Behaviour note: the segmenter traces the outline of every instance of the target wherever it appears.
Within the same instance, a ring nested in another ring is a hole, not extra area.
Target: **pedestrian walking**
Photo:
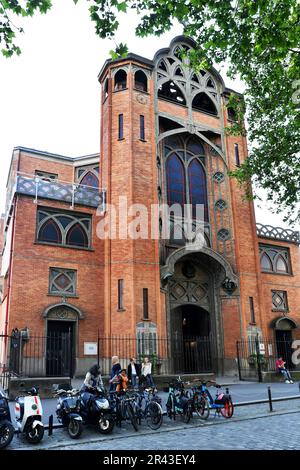
[[[119,377],[118,377],[121,372],[122,369],[120,364],[119,361],[119,357],[117,356],[113,356],[112,359],[112,366],[110,378],[109,383],[110,384],[109,391],[111,392],[116,390],[116,387],[119,382]]]

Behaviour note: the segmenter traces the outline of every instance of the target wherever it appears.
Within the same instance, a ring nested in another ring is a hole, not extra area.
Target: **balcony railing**
[[[33,175],[27,175],[23,173],[18,173],[17,176],[15,193],[21,194],[34,197],[37,203],[38,198],[48,199],[67,202],[72,207],[77,204],[96,208],[100,207],[101,212],[105,210],[105,191],[100,189],[84,185],[57,180],[49,181]]]
[[[287,229],[278,227],[274,227],[270,225],[265,225],[257,223],[256,225],[257,231],[257,235],[262,238],[277,240],[298,244],[300,244],[300,234],[298,231],[294,231],[290,229]]]

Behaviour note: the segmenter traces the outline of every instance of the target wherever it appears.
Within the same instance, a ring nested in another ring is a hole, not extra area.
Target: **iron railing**
[[[293,358],[293,354],[295,351],[292,340],[263,339],[258,336],[254,338],[237,341],[237,357],[239,376],[240,380],[252,380],[262,382],[264,373],[276,373],[276,361],[281,355],[287,367],[291,372],[296,371],[300,371],[300,364],[297,364]]]
[[[210,338],[197,337],[165,338],[153,333],[135,336],[98,336],[96,340],[97,348],[93,355],[88,356],[91,361],[98,362],[103,375],[109,375],[111,371],[111,359],[113,355],[118,355],[122,367],[127,367],[132,356],[141,362],[145,356],[148,356],[152,364],[154,374],[187,373],[194,373],[209,372],[213,369],[212,348]],[[80,347],[78,352],[75,349],[74,343],[71,332],[52,332],[45,336],[29,336],[16,329],[9,335],[0,335],[0,376],[3,383],[10,377],[73,377],[76,373],[75,362],[87,359]]]

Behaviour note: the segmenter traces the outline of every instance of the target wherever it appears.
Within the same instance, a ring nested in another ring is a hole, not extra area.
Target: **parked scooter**
[[[24,432],[26,438],[28,442],[33,443],[37,443],[41,441],[44,435],[44,426],[42,422],[42,418],[43,412],[41,401],[38,395],[38,389],[35,387],[28,391],[24,391],[28,396],[20,396],[16,397],[15,404],[15,417],[16,419],[18,432]]]
[[[78,390],[67,390],[60,389],[56,391],[55,397],[56,396],[58,397],[58,401],[56,410],[56,414],[59,422],[61,422],[64,427],[66,427],[70,437],[74,439],[79,437],[81,434],[83,429],[82,418],[80,415],[81,401],[81,397]]]
[[[81,393],[81,408],[80,413],[83,419],[85,424],[97,425],[99,432],[103,434],[107,434],[113,431],[115,420],[114,412],[111,407],[105,391],[106,390],[96,387],[90,390],[91,395],[86,401],[85,396],[85,392]]]
[[[10,411],[9,407],[8,398],[4,391],[5,390],[0,389],[0,449],[1,449],[9,445],[13,438],[15,429],[12,424]]]

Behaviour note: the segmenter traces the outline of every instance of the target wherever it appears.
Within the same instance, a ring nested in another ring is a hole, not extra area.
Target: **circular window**
[[[214,177],[214,181],[217,183],[220,183],[224,181],[224,173],[218,171],[218,172],[215,173],[213,179]]]
[[[221,211],[224,211],[222,210],[226,209],[227,205],[226,201],[225,201],[221,199],[220,199],[215,203],[215,207]]]
[[[226,229],[222,228],[223,229],[219,230],[217,236],[219,240],[224,241],[228,240],[230,236],[230,232]]]

